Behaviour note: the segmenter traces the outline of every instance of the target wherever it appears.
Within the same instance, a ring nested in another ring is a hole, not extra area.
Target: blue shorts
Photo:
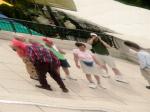
[[[58,60],[60,61],[60,65],[65,68],[71,67],[70,66],[70,65],[66,59],[64,60]]]

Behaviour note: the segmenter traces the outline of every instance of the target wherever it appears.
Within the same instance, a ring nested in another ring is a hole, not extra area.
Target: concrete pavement
[[[109,79],[101,78],[103,85],[107,87],[106,91],[100,88],[94,90],[89,88],[88,87],[88,83],[86,80],[84,75],[81,70],[76,68],[73,61],[72,51],[67,51],[66,56],[71,65],[71,74],[78,78],[78,81],[72,81],[68,80],[64,81],[67,87],[69,88],[70,92],[66,94],[62,92],[55,82],[47,75],[48,80],[54,90],[53,92],[36,88],[34,85],[39,83],[30,79],[26,71],[21,59],[19,59],[16,53],[9,48],[9,42],[5,40],[0,40],[0,98],[0,112],[18,112],[16,111],[22,112],[26,111],[30,112],[46,112],[50,111],[73,112],[136,112],[149,112],[150,110],[149,105],[150,107],[150,90],[147,90],[145,87],[147,83],[141,75],[138,65],[132,63],[124,60],[119,59],[115,59],[118,67],[123,73],[125,78],[131,83],[127,84],[123,84],[115,81],[113,74],[110,69],[111,78]],[[65,74],[61,71],[62,75]]]

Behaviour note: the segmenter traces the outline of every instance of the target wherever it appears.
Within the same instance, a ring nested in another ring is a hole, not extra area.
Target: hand
[[[101,37],[99,35],[98,37],[99,41],[102,41]]]
[[[78,64],[76,64],[76,67],[80,69],[80,65]]]
[[[98,37],[95,36],[93,36],[92,39],[94,40]]]

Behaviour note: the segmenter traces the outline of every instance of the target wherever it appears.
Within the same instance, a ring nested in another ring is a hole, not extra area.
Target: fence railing
[[[68,29],[64,27],[52,25],[46,25],[33,22],[22,20],[20,20],[12,18],[0,18],[0,30],[11,31],[11,32],[24,33],[34,35],[50,37],[55,38],[65,39],[69,40],[82,41],[86,41],[89,36],[89,34],[92,32],[90,31],[79,29]],[[113,40],[113,37],[107,35],[101,32],[95,32],[99,35],[101,35],[102,39],[112,46],[114,46],[115,48],[115,44]]]

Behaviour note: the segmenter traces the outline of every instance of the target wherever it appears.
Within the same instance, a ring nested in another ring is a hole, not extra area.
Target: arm
[[[104,41],[99,37],[99,39],[103,44],[105,47],[110,48],[112,47]]]
[[[55,45],[54,46],[54,43],[52,47],[56,50],[63,54],[66,54],[64,51]]]
[[[92,57],[94,61],[97,65],[101,66],[100,62],[96,59],[95,55],[92,55]]]
[[[58,51],[63,54],[66,54],[66,52],[63,52],[65,51],[57,47]]]
[[[81,68],[80,67],[78,63],[79,59],[77,55],[74,53],[73,52],[74,58],[74,60],[77,68]]]
[[[91,38],[87,40],[87,43],[91,45],[92,45],[95,38]]]

